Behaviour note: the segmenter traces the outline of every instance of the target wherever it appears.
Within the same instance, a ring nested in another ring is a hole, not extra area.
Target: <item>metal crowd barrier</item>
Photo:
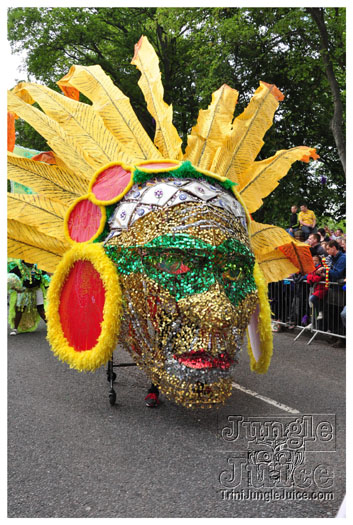
[[[296,340],[305,332],[309,332],[313,334],[307,344],[309,345],[319,333],[345,339],[346,335],[345,316],[346,292],[343,288],[342,284],[331,282],[323,299],[319,301],[316,307],[309,304],[309,297],[312,295],[314,288],[302,277],[289,278],[275,283],[269,283],[268,292],[271,308],[274,327],[282,326],[290,329],[296,328],[301,330],[294,340]],[[325,285],[324,280],[319,283]]]

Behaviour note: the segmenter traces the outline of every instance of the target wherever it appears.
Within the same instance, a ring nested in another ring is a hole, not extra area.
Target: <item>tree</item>
[[[313,203],[318,215],[331,215],[339,219],[344,217],[345,177],[336,143],[328,125],[335,112],[323,54],[318,52],[319,28],[305,8],[14,8],[9,10],[8,25],[8,37],[14,52],[25,49],[27,53],[27,68],[29,76],[52,87],[74,63],[88,65],[99,64],[130,99],[139,118],[150,135],[154,135],[154,125],[137,84],[139,73],[130,63],[135,44],[143,33],[147,36],[159,55],[166,102],[173,104],[174,122],[185,144],[187,135],[196,121],[199,109],[205,109],[211,101],[211,94],[225,82],[240,92],[235,114],[241,113],[261,80],[275,84],[286,96],[277,113],[275,124],[267,133],[259,159],[273,155],[275,151],[304,144],[317,148],[320,158],[315,167],[297,162],[277,189],[265,201],[254,217],[261,222],[276,222],[285,227],[291,204],[306,200]],[[322,12],[327,35],[330,63],[337,84],[336,88],[344,109],[345,69],[344,52],[345,9],[324,8]],[[26,146],[40,149],[30,136],[31,143],[25,143],[28,133],[21,130],[21,142]],[[344,137],[343,123],[340,130]]]
[[[307,8],[318,27],[320,36],[320,52],[321,52],[326,74],[332,94],[334,103],[334,113],[331,123],[331,127],[341,162],[345,173],[346,173],[346,154],[345,137],[343,129],[343,106],[341,98],[340,86],[336,78],[331,58],[329,34],[324,19],[324,8]],[[336,12],[338,15],[338,11],[336,8]]]

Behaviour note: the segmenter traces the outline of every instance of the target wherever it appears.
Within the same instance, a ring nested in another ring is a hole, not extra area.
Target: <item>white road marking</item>
[[[237,384],[239,383],[232,382],[232,386],[235,388],[244,392],[247,394],[262,400],[263,401],[276,407],[281,410],[294,414],[298,414],[301,412],[288,406],[278,402],[266,396],[264,396],[246,388],[241,385]]]

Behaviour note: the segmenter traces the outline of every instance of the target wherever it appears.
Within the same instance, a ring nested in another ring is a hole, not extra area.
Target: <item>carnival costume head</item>
[[[110,359],[117,343],[121,344],[166,396],[186,406],[212,406],[223,402],[229,396],[242,341],[246,329],[251,370],[261,373],[267,372],[272,352],[271,314],[267,298],[267,283],[281,279],[298,270],[306,272],[313,270],[309,247],[295,241],[281,228],[257,223],[251,217],[295,161],[317,158],[315,150],[303,146],[277,152],[273,157],[260,161],[255,160],[263,144],[262,139],[283,96],[276,87],[262,82],[244,112],[232,120],[238,93],[225,84],[214,93],[208,109],[200,111],[196,126],[192,129],[184,155],[181,149],[181,140],[172,122],[172,108],[164,102],[157,56],[146,38],[142,37],[136,46],[133,61],[142,74],[139,83],[156,126],[154,143],[150,140],[133,111],[128,99],[98,67],[73,66],[65,77],[58,83],[65,95],[36,84],[20,84],[9,93],[10,113],[26,120],[46,138],[51,150],[31,160],[9,154],[9,178],[32,187],[39,196],[9,194],[9,250],[12,257],[27,249],[26,260],[36,260],[44,270],[54,272],[49,292],[48,337],[55,355],[79,370],[94,370]],[[92,106],[79,101],[79,91],[92,101]],[[31,106],[36,101],[42,110]]]

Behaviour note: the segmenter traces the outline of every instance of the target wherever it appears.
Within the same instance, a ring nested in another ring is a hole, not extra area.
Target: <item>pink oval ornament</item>
[[[92,202],[88,198],[84,198],[76,203],[72,209],[67,220],[67,228],[70,239],[76,242],[86,242],[94,239],[97,235],[100,229],[103,218],[103,214],[100,206]]]
[[[121,165],[117,164],[108,167],[99,173],[96,177],[92,185],[91,190],[95,198],[102,204],[113,203],[123,196],[132,185],[132,176],[131,172],[125,169]]]

